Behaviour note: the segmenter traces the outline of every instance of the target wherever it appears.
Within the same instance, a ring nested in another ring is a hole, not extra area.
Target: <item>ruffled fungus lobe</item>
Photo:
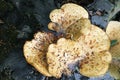
[[[35,34],[34,39],[30,40],[32,41],[27,41],[24,46],[24,55],[28,63],[35,67],[38,71],[46,76],[50,76],[52,75],[48,72],[47,67],[48,66],[46,60],[46,55],[47,49],[49,45],[50,44],[54,42],[54,35],[50,33],[39,32]]]
[[[76,64],[77,66],[78,60],[82,59],[82,56],[85,54],[81,54],[81,46],[76,42],[72,40],[63,38],[60,38],[57,42],[57,44],[52,44],[49,46],[47,55],[48,69],[49,71],[52,75],[53,76],[57,78],[60,78],[62,74],[70,75],[72,71],[73,69],[74,71]]]
[[[53,10],[50,14],[50,18],[52,22],[48,24],[48,28],[51,30],[54,30],[58,32],[61,32],[61,28],[62,30],[66,30],[67,27],[73,23],[77,21],[76,20],[80,19],[81,18],[88,18],[89,17],[87,11],[82,7],[76,4],[70,3],[66,3],[68,4],[64,4],[61,8],[62,9],[57,9]]]
[[[118,58],[120,58],[120,22],[116,21],[110,21],[108,24],[106,31],[106,32],[108,35],[111,41],[114,40],[118,41],[117,42],[117,44],[113,46],[111,46],[110,51],[113,57]]]

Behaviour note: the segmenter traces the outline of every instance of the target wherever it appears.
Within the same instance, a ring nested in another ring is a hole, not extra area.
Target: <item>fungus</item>
[[[50,43],[51,44],[54,40],[54,35],[50,33],[39,32],[34,35],[34,39],[30,40],[32,41],[27,41],[24,46],[24,55],[28,63],[35,67],[39,72],[47,76],[51,76],[52,75],[48,72],[47,68],[46,55],[47,49]]]
[[[61,38],[57,41],[57,44],[51,44],[48,49],[47,57],[48,69],[49,71],[54,77],[59,78],[60,78],[62,74],[70,75],[73,70],[75,69],[75,64],[76,66],[79,59],[80,61],[80,57],[82,60],[82,56],[83,56],[81,52],[80,54],[81,50],[81,46],[77,44],[78,43],[74,41],[69,39]]]
[[[92,55],[88,55],[86,58],[81,61],[80,66],[80,73],[85,76],[90,77],[94,77],[103,75],[107,72],[109,65],[109,64],[111,60],[111,56],[109,52],[103,52],[99,53],[93,53]]]
[[[85,32],[81,35],[80,35],[78,39],[74,41],[75,40],[68,39],[68,40],[63,38],[59,39],[57,43],[58,44],[52,44],[49,46],[47,55],[48,69],[51,74],[57,78],[61,77],[62,74],[70,75],[72,70],[75,70],[72,68],[71,70],[71,66],[75,68],[76,65],[77,67],[79,63],[80,73],[83,75],[89,77],[97,76],[105,74],[106,71],[108,70],[109,64],[110,63],[112,58],[110,53],[109,52],[110,45],[110,41],[108,37],[104,31],[97,27],[93,25],[90,26],[90,28],[85,30],[87,32]],[[76,24],[75,22],[74,24]]]
[[[89,77],[97,76],[102,75],[108,70],[109,64],[111,61],[111,55],[109,52],[110,45],[110,41],[108,37],[105,32],[101,29],[91,24],[88,18],[88,14],[86,10],[80,6],[72,3],[67,3],[69,4],[65,4],[60,8],[62,9],[57,9],[53,10],[50,14],[50,18],[52,22],[51,21],[48,25],[48,28],[57,32],[57,33],[62,32],[62,34],[66,36],[69,34],[70,34],[70,38],[68,40],[67,37],[59,37],[58,35],[56,39],[53,34],[49,33],[45,33],[39,32],[37,33],[32,41],[27,41],[24,46],[24,55],[28,63],[35,67],[37,70],[46,76],[53,76],[57,78],[60,78],[62,74],[69,75],[71,75],[73,71],[74,71],[76,67],[79,67],[79,70],[82,75]]]
[[[78,39],[79,45],[81,45],[83,48],[83,50],[86,55],[86,56],[80,63],[80,72],[82,75],[90,77],[97,76],[105,74],[105,73],[108,69],[109,63],[110,63],[112,58],[110,53],[109,52],[110,45],[110,41],[108,37],[104,31],[97,27],[93,25],[91,25],[91,28],[88,34],[84,34],[80,36],[79,41]]]
[[[113,43],[114,40],[115,44],[111,46],[110,51],[113,58],[111,63],[110,66],[109,70],[111,75],[112,76],[116,79],[120,79],[120,71],[119,73],[120,69],[120,22],[116,21],[110,21],[108,24],[106,31],[106,32],[108,35],[112,43]]]
[[[65,34],[67,35],[67,34],[71,35],[71,39],[76,40],[81,36],[79,35],[86,34],[90,31],[91,24],[89,19],[85,18],[82,18],[76,21],[76,22],[72,24],[65,30]]]
[[[57,9],[53,10],[50,14],[50,18],[52,22],[49,23],[48,26],[49,29],[52,30],[56,31],[57,30],[59,32],[61,32],[61,28],[62,30],[66,30],[67,27],[73,23],[77,21],[76,20],[80,19],[81,18],[88,18],[88,14],[86,10],[82,7],[76,4],[70,3],[66,3],[68,4],[64,4],[61,8],[62,9]]]
[[[116,40],[117,42],[117,44],[113,46],[111,46],[110,51],[113,57],[118,58],[120,58],[120,22],[116,21],[110,21],[108,24],[106,31],[106,32],[108,35],[111,41]]]

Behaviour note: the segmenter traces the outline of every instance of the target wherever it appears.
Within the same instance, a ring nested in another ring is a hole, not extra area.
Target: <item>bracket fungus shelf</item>
[[[45,32],[37,32],[33,40],[29,41],[26,42],[24,46],[24,55],[28,63],[35,67],[39,72],[46,76],[59,78],[64,74],[69,76],[74,72],[76,67],[80,68],[79,69],[80,74],[85,75],[83,76],[91,77],[98,76],[102,75],[106,73],[109,67],[109,65],[112,59],[111,55],[109,51],[110,47],[110,40],[106,33],[103,30],[96,26],[91,24],[90,20],[88,19],[89,17],[87,11],[82,7],[76,4],[71,3],[67,3],[62,6],[61,9],[56,9],[51,12],[50,15],[51,22],[48,24],[48,28],[56,32],[56,34],[60,34],[59,33],[66,36],[58,37],[60,36],[55,36],[54,34]],[[69,35],[70,37],[68,38],[67,36]]]
[[[108,35],[111,41],[114,40],[116,40],[116,45],[112,46],[111,47],[110,51],[113,57],[118,58],[120,59],[120,48],[119,50],[120,46],[120,22],[116,21],[110,21],[108,24],[106,31],[106,32]]]
[[[67,27],[70,27],[68,26],[75,22],[79,19],[84,18],[88,18],[89,16],[87,11],[82,7],[78,5],[71,3],[67,3],[69,4],[65,4],[60,8],[62,9],[57,9],[53,10],[50,14],[50,20],[53,21],[49,23],[48,27],[51,31],[52,30],[60,32],[61,30],[63,30],[61,31],[66,30]]]
[[[112,76],[116,79],[120,79],[120,71],[119,73],[120,69],[120,22],[116,21],[110,21],[107,26],[106,32],[109,37],[111,41],[111,44],[114,43],[113,46],[112,44],[110,50],[110,51],[113,58],[111,63],[110,66],[109,70],[111,75]]]

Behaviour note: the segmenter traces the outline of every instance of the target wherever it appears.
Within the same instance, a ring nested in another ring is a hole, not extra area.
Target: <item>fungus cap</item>
[[[35,34],[34,39],[31,40],[33,41],[26,41],[26,43],[24,45],[24,54],[26,61],[37,69],[38,71],[46,76],[50,76],[52,75],[48,72],[47,68],[46,55],[46,53],[47,49],[50,43],[52,43],[54,41],[54,37],[53,34],[49,33],[45,33],[39,32]]]
[[[81,35],[78,40],[80,46],[81,44],[83,52],[85,55],[86,53],[86,57],[82,60],[80,62],[80,73],[85,76],[90,77],[98,76],[101,75],[105,74],[108,69],[109,63],[110,63],[112,58],[110,53],[109,52],[110,45],[110,41],[108,37],[104,31],[97,27],[93,25],[91,25],[91,29],[90,29],[89,33]]]
[[[79,45],[74,41],[69,39],[61,38],[57,41],[57,44],[51,44],[48,49],[47,57],[48,69],[51,75],[52,74],[54,77],[59,78],[60,78],[62,74],[69,75],[71,75],[71,73],[75,66],[76,66],[79,59],[82,59],[82,54],[80,54],[81,49],[79,48],[81,48],[80,45]]]
[[[76,67],[74,66],[79,66],[76,64],[79,64],[80,70],[80,72],[82,75],[90,77],[97,76],[105,74],[108,69],[110,63],[112,58],[110,53],[109,52],[110,45],[110,41],[108,37],[104,31],[97,27],[93,25],[91,25],[91,27],[87,30],[88,29],[84,30],[89,32],[85,33],[83,33],[83,34],[79,36],[78,40],[73,40],[62,38],[59,39],[57,43],[58,44],[52,44],[49,46],[47,55],[48,69],[50,73],[51,74],[57,78],[61,77],[62,74],[70,75],[72,70],[71,71],[71,67],[69,65]]]
[[[110,51],[113,57],[118,58],[120,59],[120,22],[116,21],[110,21],[108,24],[106,31],[106,32],[108,35],[111,41],[114,40],[118,41],[117,42],[117,44],[113,46],[111,46]]]
[[[61,28],[60,29],[62,28],[64,30],[70,25],[76,21],[77,20],[81,18],[88,18],[88,14],[86,10],[82,7],[76,4],[70,3],[66,3],[68,4],[64,4],[61,8],[62,9],[56,9],[51,12],[49,18],[50,16],[51,21],[58,24]],[[48,25],[48,28],[52,30],[55,30],[51,28],[54,28],[50,25]]]
[[[119,74],[120,66],[120,22],[116,21],[110,21],[108,24],[106,31],[106,32],[108,35],[111,41],[114,40],[118,41],[116,42],[118,43],[113,46],[111,46],[110,51],[112,55],[113,58],[111,64],[110,65],[109,72],[110,70],[110,75],[114,77],[116,79],[120,79],[120,72]]]
[[[79,42],[82,43],[83,43],[88,46],[93,50],[96,52],[105,51],[110,49],[110,40],[106,33],[101,29],[98,27],[94,25],[91,25],[89,29],[88,28],[88,32],[86,28],[86,32],[83,33],[78,39]]]

